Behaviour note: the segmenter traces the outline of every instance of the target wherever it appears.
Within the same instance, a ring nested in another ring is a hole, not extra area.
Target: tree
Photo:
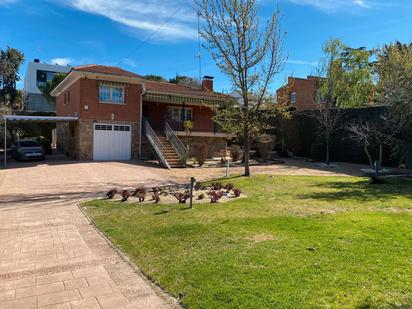
[[[169,79],[170,84],[171,83],[184,85],[196,87],[200,87],[200,82],[195,79],[187,76],[183,76],[176,74],[177,75],[173,78]]]
[[[161,76],[149,74],[150,75],[146,75],[143,77],[147,80],[162,82],[167,82],[167,80]]]
[[[378,52],[376,65],[375,66],[378,77],[378,81],[376,101],[381,104],[386,105],[390,107],[390,119],[393,124],[392,130],[394,134],[391,144],[393,150],[393,154],[410,167],[412,167],[412,99],[411,95],[412,91],[412,44],[402,44],[398,42],[385,46]]]
[[[9,47],[4,50],[0,50],[0,104],[3,109],[7,108],[13,110],[19,110],[22,106],[22,92],[16,89],[16,85],[20,78],[18,72],[20,67],[24,60],[24,56],[21,52],[16,49]]]
[[[278,113],[278,109],[274,108],[273,99],[268,92],[275,77],[284,66],[285,58],[283,54],[284,42],[286,34],[281,30],[280,21],[281,17],[278,5],[264,26],[260,23],[258,0],[196,0],[199,15],[202,20],[201,35],[205,41],[205,46],[210,52],[219,69],[229,78],[235,91],[240,97],[234,104],[216,108],[216,120],[222,128],[234,133],[241,133],[245,146],[244,161],[245,167],[244,176],[250,176],[249,160],[250,144],[251,136],[261,133],[269,124],[268,117]]]
[[[374,183],[378,183],[379,172],[382,170],[383,154],[384,145],[388,145],[393,136],[393,133],[390,122],[387,116],[381,116],[380,119],[370,119],[351,123],[347,128],[350,134],[349,138],[362,145],[365,153],[367,155],[371,169],[374,171],[374,175],[372,179]]]
[[[63,80],[66,76],[68,74],[62,73],[56,73],[53,77],[53,79],[46,82],[46,84],[44,85],[39,86],[39,88],[45,98],[49,101],[55,103],[56,101],[56,97],[52,96],[51,93]]]
[[[330,165],[330,153],[332,136],[340,126],[341,110],[343,108],[367,106],[370,101],[371,94],[373,93],[373,88],[372,69],[370,63],[370,58],[373,52],[365,50],[364,48],[354,49],[346,46],[339,39],[331,39],[325,44],[324,49],[325,57],[321,59],[318,70],[318,76],[320,76],[319,87],[316,98],[318,109],[315,113],[309,114],[316,119],[319,125],[320,132],[324,138],[326,146],[326,164]]]

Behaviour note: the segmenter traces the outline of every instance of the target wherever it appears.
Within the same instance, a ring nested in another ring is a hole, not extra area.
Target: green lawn
[[[257,176],[249,179],[240,177],[230,180],[249,196],[226,204],[199,204],[192,210],[176,205],[151,205],[125,204],[107,201],[95,201],[85,204],[87,213],[101,229],[107,235],[149,276],[175,297],[182,297],[182,304],[191,308],[412,308],[412,181],[393,180],[385,185],[369,185],[367,180],[362,178],[339,177]]]

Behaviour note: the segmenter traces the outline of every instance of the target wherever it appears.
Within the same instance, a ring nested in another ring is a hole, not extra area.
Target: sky
[[[198,52],[197,17],[193,1],[188,0],[0,0],[0,48],[13,47],[22,51],[25,55],[26,61],[23,65],[20,73],[23,79],[28,61],[38,58],[43,62],[74,66],[94,63],[121,67],[142,75],[153,74],[171,78],[177,74],[195,77],[199,77]],[[273,91],[285,82],[288,76],[303,77],[314,73],[318,62],[322,55],[322,47],[329,38],[338,38],[351,47],[361,47],[374,48],[397,40],[407,43],[412,42],[412,0],[279,0],[282,16],[282,29],[287,33],[284,53],[287,58],[287,62],[282,72],[277,75],[271,88]],[[210,75],[215,77],[215,89],[219,91],[231,92],[230,81],[216,67],[208,51],[201,47],[202,75]],[[275,7],[275,1],[259,0],[259,12],[262,22],[272,13]],[[24,86],[21,80],[18,87]]]

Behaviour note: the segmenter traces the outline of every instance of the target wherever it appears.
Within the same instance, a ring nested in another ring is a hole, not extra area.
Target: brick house
[[[213,78],[205,77],[200,88],[164,82],[146,80],[141,76],[116,67],[97,65],[73,67],[64,80],[53,90],[52,95],[56,96],[56,116],[75,116],[80,119],[75,123],[59,124],[57,128],[57,138],[58,148],[63,152],[79,160],[131,160],[148,157],[154,153],[165,167],[180,166],[184,153],[184,146],[180,139],[186,135],[183,126],[184,120],[193,120],[193,126],[190,140],[193,149],[198,144],[208,143],[209,147],[209,155],[219,154],[225,150],[227,139],[232,135],[219,132],[212,119],[213,112],[209,105],[228,101],[228,96],[213,92]]]
[[[287,85],[282,87],[277,90],[277,94],[278,100],[285,100],[287,104],[293,107],[297,110],[304,110],[317,109],[316,97],[317,91],[320,85],[321,77],[311,76],[306,77],[308,78],[301,78],[289,77]]]

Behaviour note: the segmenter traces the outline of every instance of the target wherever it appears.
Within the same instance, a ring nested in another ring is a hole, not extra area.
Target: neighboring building
[[[304,110],[317,109],[318,107],[316,100],[317,91],[322,77],[308,76],[306,79],[302,78],[289,77],[287,85],[282,87],[277,90],[277,99],[279,103],[285,103],[293,107],[297,110]]]
[[[223,153],[226,147],[226,141],[231,135],[216,132],[216,127],[212,119],[214,113],[208,104],[218,103],[229,100],[227,96],[213,92],[213,78],[205,77],[200,88],[163,82],[146,80],[140,75],[115,67],[96,65],[87,65],[73,68],[52,93],[57,99],[57,116],[79,116],[79,122],[68,124],[59,124],[57,130],[57,145],[61,150],[79,160],[129,160],[148,156],[152,152],[156,154],[162,163],[169,167],[179,166],[182,158],[182,144],[178,138],[186,136],[183,126],[183,120],[192,120],[193,124],[190,139],[192,145],[208,143],[210,155]]]
[[[29,62],[26,73],[24,83],[24,92],[25,104],[24,110],[28,112],[42,112],[46,113],[55,112],[56,108],[54,103],[49,101],[43,96],[41,90],[40,92],[39,86],[47,84],[45,82],[52,80],[56,73],[68,73],[72,69],[68,66],[63,66],[41,63],[37,58],[33,62]]]

